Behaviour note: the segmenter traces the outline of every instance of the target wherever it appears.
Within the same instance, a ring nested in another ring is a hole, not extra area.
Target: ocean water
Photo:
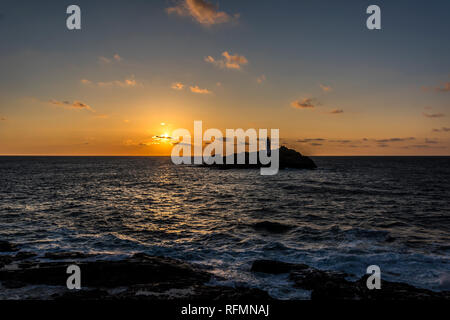
[[[318,170],[285,170],[274,176],[261,176],[258,170],[222,170],[191,166],[174,166],[168,157],[0,157],[0,239],[20,244],[22,249],[40,253],[73,250],[103,255],[109,259],[120,258],[137,252],[174,257],[199,264],[217,275],[211,284],[257,287],[280,299],[309,298],[309,292],[293,288],[287,275],[272,276],[248,272],[254,259],[269,259],[308,264],[317,268],[344,271],[359,277],[365,273],[367,266],[375,264],[380,266],[383,279],[403,282],[434,290],[449,290],[450,277],[450,157],[314,157]],[[277,232],[258,227],[260,222],[279,223],[285,227]]]

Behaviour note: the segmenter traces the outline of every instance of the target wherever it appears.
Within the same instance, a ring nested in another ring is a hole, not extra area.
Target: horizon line
[[[90,155],[82,155],[60,154],[0,154],[0,157],[171,157],[171,155],[126,155],[128,154],[122,155],[118,154],[106,155],[98,155],[94,154]],[[450,157],[450,154],[446,155],[438,155],[440,154],[432,155],[415,154],[413,155],[382,155],[374,154],[352,155],[344,155],[346,154],[340,155],[333,154],[325,155],[327,154],[321,155],[306,155],[302,154],[302,156],[315,157]]]

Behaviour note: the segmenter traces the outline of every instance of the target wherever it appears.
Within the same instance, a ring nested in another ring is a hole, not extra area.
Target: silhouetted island
[[[317,167],[313,160],[308,157],[303,155],[294,149],[290,149],[282,145],[279,149],[279,169],[291,168],[296,169],[316,169]],[[223,169],[249,169],[265,167],[269,167],[271,164],[263,165],[260,161],[259,157],[259,153],[256,153],[257,163],[255,164],[250,164],[249,161],[250,153],[245,151],[245,164],[237,164],[238,155],[236,152],[234,155],[234,164],[227,164],[225,155],[223,158],[223,164],[203,164],[205,166]]]

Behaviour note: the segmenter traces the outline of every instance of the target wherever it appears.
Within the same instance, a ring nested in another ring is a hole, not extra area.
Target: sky
[[[193,120],[203,120],[203,128],[279,129],[282,144],[308,155],[450,155],[450,30],[450,1],[288,1],[284,0],[236,1],[185,0],[121,1],[0,1],[0,155],[169,155],[172,147],[169,137],[176,128],[193,129]],[[368,30],[366,7],[375,3],[381,8],[381,30]],[[81,9],[81,30],[68,30],[66,7],[76,3]]]

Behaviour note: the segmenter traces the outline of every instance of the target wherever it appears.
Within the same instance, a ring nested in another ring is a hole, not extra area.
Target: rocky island
[[[279,149],[279,169],[284,169],[288,168],[297,169],[316,169],[317,167],[313,160],[308,157],[303,155],[294,149],[290,149],[282,145]],[[260,160],[258,152],[256,155],[257,163],[251,164],[249,160],[250,158],[250,152],[244,152],[245,164],[237,164],[238,154],[234,153],[234,164],[230,164],[226,163],[226,157],[223,157],[223,164],[213,164],[209,165],[205,164],[202,166],[205,166],[223,169],[251,169],[265,167],[270,165],[263,165]]]

